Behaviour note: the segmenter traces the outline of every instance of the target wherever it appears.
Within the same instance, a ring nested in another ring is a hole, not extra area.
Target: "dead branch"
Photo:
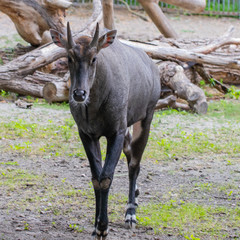
[[[177,102],[177,97],[173,95],[171,95],[163,99],[159,99],[156,105],[155,110],[158,110],[168,108],[178,109],[179,111],[179,109],[187,111],[190,111],[190,109],[189,105],[182,103]]]
[[[57,47],[55,44],[49,43],[44,45],[24,55],[19,57],[8,63],[3,66],[0,66],[0,81],[1,79],[1,75],[9,72],[13,75],[20,75],[25,76],[34,73],[37,69],[41,68],[50,63],[62,57],[66,56],[66,52],[64,49]],[[102,17],[102,12],[100,0],[94,0],[94,11],[89,21],[82,31],[74,35],[75,40],[83,35],[89,35],[96,25],[96,23],[100,21]]]
[[[152,20],[159,30],[165,37],[170,38],[177,38],[177,34],[175,30],[172,27],[166,16],[164,14],[158,4],[158,0],[138,0],[139,2],[143,7],[146,12]]]
[[[51,41],[48,31],[51,27],[61,32],[65,26],[64,17],[65,19],[65,9],[69,7],[72,3],[67,0],[62,0],[58,1],[54,0],[0,0],[0,10],[4,13],[8,15],[14,23],[19,34],[23,39],[29,43],[34,46],[39,46]]]
[[[211,43],[205,46],[203,46],[199,47],[191,50],[194,52],[199,53],[208,54],[226,45],[230,45],[232,44],[236,45],[240,45],[240,39],[238,38],[231,38],[231,36],[234,30],[234,28],[232,25],[224,35],[222,38],[217,39]]]
[[[225,67],[228,67],[234,69],[240,69],[240,61],[236,58],[225,57],[209,55],[198,53],[188,50],[184,49],[180,49],[169,47],[164,47],[155,46],[144,44],[138,42],[134,42],[123,40],[121,40],[121,42],[133,47],[139,48],[144,50],[151,58],[156,59],[168,60],[169,59],[176,59],[185,62],[193,62],[201,64],[207,64]]]
[[[192,110],[200,114],[205,114],[207,111],[208,106],[205,95],[202,89],[201,89],[197,86],[191,83],[191,82],[186,76],[182,67],[177,64],[173,62],[165,61],[164,61],[159,64],[158,69],[159,67],[160,77],[161,83],[165,85],[174,90],[174,94],[188,102]]]
[[[227,93],[229,92],[229,88],[222,83],[215,79],[208,73],[205,71],[203,66],[199,64],[197,64],[193,66],[194,70],[208,83],[212,85],[219,91],[223,93]],[[210,81],[211,80],[213,81]]]
[[[132,10],[129,6],[128,3],[123,0],[119,0],[120,2],[124,4],[129,12],[134,15],[142,19],[143,20],[148,22],[149,21],[148,18],[141,14],[137,12]]]
[[[169,4],[181,7],[182,8],[189,10],[192,12],[196,13],[200,13],[200,12],[204,11],[204,10],[206,6],[206,1],[204,0],[161,0],[161,1],[166,3]]]

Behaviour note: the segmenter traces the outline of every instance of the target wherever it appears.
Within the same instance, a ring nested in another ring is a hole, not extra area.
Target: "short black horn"
[[[67,33],[68,43],[68,47],[69,49],[74,48],[72,47],[76,44],[75,43],[72,37],[70,26],[69,22],[67,22]]]
[[[92,40],[90,44],[91,49],[93,47],[97,47],[99,36],[99,25],[97,22],[96,28],[93,39]]]

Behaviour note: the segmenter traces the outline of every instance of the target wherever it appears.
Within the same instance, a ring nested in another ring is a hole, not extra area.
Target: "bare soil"
[[[219,154],[199,156],[179,158],[175,156],[167,162],[157,158],[158,164],[151,160],[143,159],[138,184],[140,191],[139,204],[143,205],[151,201],[163,202],[169,199],[178,197],[187,202],[212,206],[222,206],[233,208],[239,204],[239,195],[233,195],[230,200],[224,192],[202,191],[195,186],[203,184],[224,185],[235,183],[240,187],[239,172],[240,174],[239,160]],[[27,183],[26,187],[12,191],[5,191],[4,185],[1,186],[0,199],[0,236],[2,240],[30,240],[34,239],[43,240],[56,240],[89,239],[93,228],[94,206],[85,207],[81,202],[90,200],[79,198],[79,202],[70,205],[66,203],[61,205],[60,214],[55,214],[52,207],[53,200],[42,198],[40,206],[35,206],[30,200],[23,206],[20,200],[28,198],[29,191],[34,197],[41,196],[44,191],[43,185],[36,190],[33,185]],[[1,165],[6,169],[20,169],[38,175],[44,176],[44,182],[60,187],[64,178],[72,189],[89,189],[89,183],[91,179],[90,171],[87,159],[72,157],[49,157],[32,155],[25,157],[17,152],[0,152],[0,163],[17,162],[17,166]],[[4,123],[19,119],[32,123],[38,123],[40,118],[41,124],[47,124],[52,121],[60,122],[71,115],[69,110],[57,110],[44,108],[35,106],[32,110],[19,109],[12,103],[0,103],[0,117]],[[161,235],[155,235],[152,227],[139,227],[133,231],[127,230],[124,226],[124,214],[113,222],[110,222],[110,234],[109,239],[116,240],[125,239],[180,240],[185,238],[181,236],[175,236],[169,229],[169,233]],[[187,121],[173,115],[163,119],[159,125],[160,132],[175,127],[178,123],[187,131],[198,126],[204,133],[209,128],[216,127],[214,120],[202,118],[197,122]],[[128,173],[126,161],[123,157],[117,166],[110,194],[128,194]],[[231,240],[231,236],[237,240],[240,235],[240,229],[230,229],[224,230]],[[83,227],[83,231],[79,233],[69,228],[70,224],[76,224]],[[12,140],[0,139],[0,145],[6,141],[10,144]],[[233,163],[233,165],[227,164],[226,159]],[[202,239],[216,239],[207,237]],[[151,147],[147,146],[146,152]]]
[[[92,219],[94,214],[94,208],[90,207],[86,212],[76,208],[73,214],[77,219],[77,224],[84,226],[83,232],[77,233],[69,229],[73,216],[55,215],[51,212],[33,212],[30,207],[24,210],[17,207],[18,200],[26,194],[24,189],[20,192],[7,195],[0,193],[0,239],[5,240],[57,240],[90,239],[90,235],[93,229]],[[183,185],[186,189],[195,187],[196,182],[223,183],[239,180],[239,165],[227,166],[216,154],[202,158],[197,156],[193,159],[174,160],[154,165],[144,160],[138,182],[141,190],[140,204],[146,203],[157,193],[161,193],[158,200],[161,201],[163,195]],[[73,157],[66,158],[56,157],[45,159],[37,157],[28,159],[20,154],[13,153],[0,153],[0,162],[16,161],[20,165],[11,168],[23,169],[38,174],[44,174],[46,182],[51,182],[55,186],[61,185],[61,180],[65,178],[75,188],[85,189],[91,178],[87,160]],[[167,16],[181,38],[214,38],[222,36],[232,24],[235,28],[234,37],[240,37],[240,28],[239,19],[227,18],[213,18],[201,16],[189,16],[168,14]],[[150,40],[159,38],[160,34],[151,21],[145,22],[122,9],[117,9],[115,14],[116,26],[120,37],[142,40]],[[60,119],[71,115],[69,111],[46,110],[43,116],[41,108],[36,107],[31,110],[18,109],[12,103],[0,103],[0,119],[8,117],[9,121],[20,116],[27,121],[39,121],[43,124],[49,120]],[[186,238],[169,234],[162,235],[155,235],[151,228],[140,227],[133,231],[124,228],[124,216],[114,222],[110,222],[110,240],[131,239],[139,240],[150,239],[160,240],[175,239],[181,240]],[[128,182],[126,161],[121,158],[116,170],[116,174],[111,191],[115,193],[123,193],[127,195]],[[206,192],[202,195],[194,192],[184,198],[197,203],[205,202],[214,205],[228,205],[237,206],[239,199],[229,201],[223,196],[209,196]],[[6,44],[5,36],[15,43],[16,31],[12,22],[8,17],[0,13],[0,46]],[[67,17],[75,31],[82,26],[91,12],[86,8],[68,10]],[[240,235],[240,229],[233,229],[228,232],[229,239],[233,238],[237,239]],[[163,127],[177,120],[173,115]],[[204,125],[215,124],[210,122],[204,122],[200,127],[204,129]],[[16,206],[9,206],[9,202],[13,203],[16,199]],[[29,224],[28,230],[24,229],[25,223]],[[47,198],[42,207],[49,204]],[[3,138],[0,143],[7,140]]]

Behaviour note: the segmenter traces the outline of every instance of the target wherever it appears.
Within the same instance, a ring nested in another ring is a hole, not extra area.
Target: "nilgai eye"
[[[92,60],[92,64],[93,63],[96,61],[96,57],[95,56]]]

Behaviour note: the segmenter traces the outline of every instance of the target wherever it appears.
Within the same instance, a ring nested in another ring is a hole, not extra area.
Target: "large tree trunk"
[[[115,28],[114,21],[114,17],[113,4],[113,0],[102,0],[103,17],[104,27],[111,30]]]
[[[158,4],[160,2],[157,0],[138,0],[139,2],[152,20],[159,30],[165,37],[170,38],[177,38],[177,34],[176,32],[172,27],[166,16],[164,14]],[[178,6],[192,11],[198,13],[204,10],[206,4],[205,0],[166,0],[162,2],[164,2]],[[102,0],[103,8],[103,14],[104,26],[109,29],[113,29],[114,27],[114,20],[113,1],[111,0]]]
[[[191,11],[192,12],[196,13],[200,13],[200,12],[204,11],[204,10],[206,6],[206,0],[161,0],[161,2],[165,2],[165,3],[177,6]]]
[[[66,100],[66,96],[68,96],[68,90],[66,81],[62,78],[51,74],[47,74],[42,72],[36,71],[34,74],[25,76],[26,77],[19,75],[9,73],[9,72],[1,74],[0,84],[0,88],[6,91],[9,91],[18,93],[24,95],[29,95],[31,96],[43,98],[43,89],[45,85],[54,82],[54,84],[58,85],[58,92],[60,92],[55,94],[55,96],[48,102],[59,102],[64,101]],[[60,93],[63,87],[65,92],[61,93]]]
[[[170,24],[167,18],[162,11],[158,4],[159,1],[157,0],[147,0],[149,1],[143,0],[137,0],[140,2],[144,9],[150,17],[159,30],[165,37],[170,38],[177,38],[177,34]]]
[[[0,11],[8,15],[14,23],[19,34],[23,39],[29,43],[34,46],[39,46],[51,41],[48,31],[51,28],[57,29],[61,33],[65,27],[64,17],[65,15],[65,9],[71,5],[71,2],[67,0],[0,0]]]

